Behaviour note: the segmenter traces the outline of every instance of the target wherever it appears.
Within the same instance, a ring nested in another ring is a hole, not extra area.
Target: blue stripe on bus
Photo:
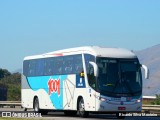
[[[67,79],[67,75],[60,75],[62,76],[56,75],[58,76],[44,76],[32,77],[28,77],[28,82],[31,87],[32,90],[36,91],[40,89],[41,89],[45,90],[50,97],[50,99],[52,102],[52,103],[56,109],[63,109],[63,89],[62,91],[63,85],[63,81]]]
[[[33,91],[38,91],[36,90],[43,89],[50,97],[50,101],[51,99],[52,103],[56,109],[58,109],[62,110],[63,108],[63,82],[66,80],[68,80],[68,76],[70,75],[56,75],[54,76],[43,76],[31,77],[27,77],[28,82],[30,86]],[[75,83],[72,83],[76,85],[75,87],[78,88],[84,88],[86,87],[85,83],[85,79],[81,77],[79,76],[81,75],[76,75],[76,80],[69,80],[71,81],[75,81]]]

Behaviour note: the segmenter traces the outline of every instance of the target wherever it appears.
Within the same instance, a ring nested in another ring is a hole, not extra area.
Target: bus
[[[145,65],[141,65],[136,55],[131,51],[126,49],[120,48],[115,48],[92,46],[84,46],[86,47],[81,47],[65,49],[47,53],[39,55],[29,56],[25,57],[23,62],[22,85],[21,93],[22,99],[22,107],[27,109],[30,108],[34,109],[35,112],[40,112],[45,114],[51,110],[57,110],[64,111],[65,115],[73,115],[77,114],[81,117],[87,117],[91,111],[91,113],[116,113],[118,117],[118,113],[137,112],[141,112],[142,106],[142,77],[141,68],[144,68],[144,75],[147,80],[149,73],[148,69]]]

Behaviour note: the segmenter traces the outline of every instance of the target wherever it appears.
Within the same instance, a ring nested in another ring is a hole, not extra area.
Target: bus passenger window
[[[54,63],[53,72],[54,75],[62,74],[63,61],[63,57],[58,57],[54,59]]]
[[[52,75],[52,71],[51,58],[46,58],[45,61],[44,65],[45,69],[45,71],[44,75]]]
[[[65,58],[64,56],[63,63],[63,73],[66,74],[72,74],[73,70],[73,56],[66,56]]]
[[[29,76],[29,60],[27,60],[23,62],[23,73],[25,76]]]
[[[36,67],[36,63],[35,60],[31,60],[29,64],[29,76],[34,76],[35,74]]]
[[[83,71],[82,59],[82,55],[75,55],[74,58],[74,73],[79,74]]]
[[[40,59],[35,61],[37,62],[36,66],[36,75],[39,76],[43,75],[44,71],[44,59]]]

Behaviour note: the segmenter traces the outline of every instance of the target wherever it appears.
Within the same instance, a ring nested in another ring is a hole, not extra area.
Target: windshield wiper
[[[113,90],[113,93],[117,87],[118,84],[122,84],[120,83],[121,81],[121,76],[119,72],[118,73],[119,79],[116,81],[115,86]]]
[[[134,94],[130,86],[126,81],[127,80],[124,80],[124,84],[125,82],[127,87],[125,87],[129,89],[127,90],[129,90],[131,95],[135,95]]]

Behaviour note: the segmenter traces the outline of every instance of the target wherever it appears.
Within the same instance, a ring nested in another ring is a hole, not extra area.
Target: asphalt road
[[[10,117],[24,116],[28,118],[28,117],[33,116],[35,117],[30,117],[38,120],[40,119],[41,120],[45,119],[43,120],[107,120],[105,119],[110,120],[116,119],[118,118],[114,115],[116,114],[90,114],[88,118],[80,118],[78,115],[74,116],[65,116],[63,112],[50,112],[46,115],[35,114],[34,115],[33,110],[27,110],[27,112],[24,112],[23,109],[19,108],[0,108],[0,115],[1,117],[3,113],[3,116],[8,115],[12,116]],[[158,117],[159,116],[153,117],[147,116],[143,117],[139,116],[133,116],[131,117],[125,117],[125,120],[160,120],[160,116]]]

